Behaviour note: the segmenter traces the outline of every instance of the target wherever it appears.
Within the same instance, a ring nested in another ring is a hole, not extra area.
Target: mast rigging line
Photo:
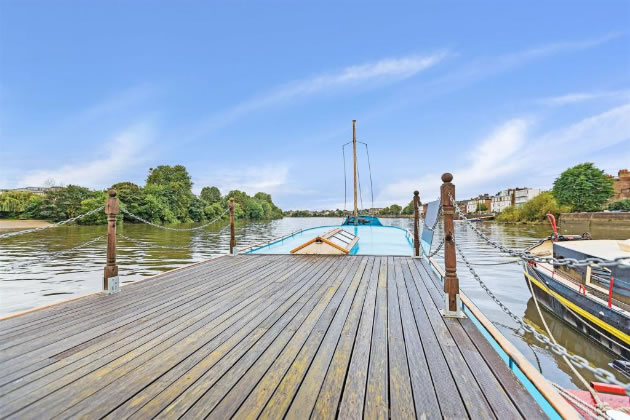
[[[374,208],[374,203],[373,186],[371,168],[370,158],[369,151],[367,143],[366,143],[359,141],[357,142],[360,143],[364,145],[366,149],[366,152],[368,164],[370,182],[371,202],[371,208]]]

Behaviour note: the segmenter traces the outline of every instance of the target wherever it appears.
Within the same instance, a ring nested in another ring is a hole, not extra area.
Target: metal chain
[[[125,214],[141,222],[163,230],[180,231],[193,231],[200,230],[220,220],[229,210],[229,209],[224,210],[222,214],[217,217],[209,222],[197,227],[191,228],[174,228],[157,224],[149,221],[139,216],[138,216],[123,208],[120,210]]]
[[[16,263],[9,266],[1,267],[0,268],[1,271],[8,271],[25,266],[40,262],[49,260],[59,256],[64,255],[79,249],[84,248],[105,238],[105,236],[99,236],[81,244],[74,247],[53,253],[46,256],[38,259],[25,261],[20,263]]]
[[[169,249],[190,249],[190,245],[182,246],[170,246],[160,245],[128,237],[120,233],[116,234],[121,238],[141,246],[146,247],[160,248]]]
[[[464,254],[458,243],[454,241],[455,246],[463,261],[474,278],[493,301],[525,331],[532,334],[538,341],[550,347],[553,352],[559,355],[567,358],[575,365],[580,368],[590,371],[598,380],[624,387],[628,395],[630,395],[630,383],[626,384],[616,379],[615,375],[604,369],[591,367],[588,361],[584,358],[575,354],[571,354],[562,346],[553,342],[546,336],[537,331],[520,317],[515,314],[504,304],[499,300],[482,280]]]
[[[99,211],[104,210],[104,206],[91,210],[83,214],[73,217],[69,219],[52,224],[36,228],[29,229],[12,232],[7,233],[0,235],[0,239],[21,235],[23,234],[36,232],[64,225],[75,221],[95,213]]]
[[[440,219],[440,217],[442,214],[443,209],[441,204],[440,204],[438,211],[435,222],[431,228],[432,231],[435,231],[435,229],[437,226]],[[440,197],[440,203],[441,203],[441,199]]]
[[[428,258],[431,258],[438,254],[438,253],[443,246],[445,242],[445,240],[443,237],[441,241],[438,245],[434,251],[428,255]]]
[[[556,266],[569,266],[582,267],[592,265],[597,265],[603,267],[607,267],[625,265],[630,265],[630,257],[619,257],[609,260],[593,257],[586,258],[582,260],[578,260],[573,258],[568,258],[558,259],[551,257],[540,257],[525,251],[515,250],[504,246],[492,240],[475,226],[461,211],[458,206],[454,204],[455,211],[466,224],[479,236],[492,246],[497,249],[512,256],[520,258],[526,261],[534,261],[542,263],[552,264]],[[454,198],[450,195],[451,202],[455,203]]]

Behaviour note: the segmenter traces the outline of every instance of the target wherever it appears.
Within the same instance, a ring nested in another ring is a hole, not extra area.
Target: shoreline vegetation
[[[223,196],[217,187],[203,187],[199,196],[192,193],[192,179],[183,165],[161,165],[150,169],[144,187],[130,182],[122,182],[114,184],[109,188],[115,190],[123,208],[132,213],[153,223],[164,224],[208,222],[218,217],[227,220],[229,216],[226,211],[229,199],[233,198],[235,202],[234,214],[236,219],[254,220],[276,219],[282,217],[282,211],[273,203],[271,195],[263,192],[256,193],[253,197],[239,190],[232,190]],[[20,221],[20,219],[58,222],[86,213],[103,205],[107,196],[107,190],[93,190],[75,185],[50,188],[42,195],[29,192],[9,191],[0,194],[0,219]],[[105,212],[98,212],[78,220],[77,223],[91,225],[106,224],[107,220]],[[133,223],[138,221],[121,212],[118,219]]]

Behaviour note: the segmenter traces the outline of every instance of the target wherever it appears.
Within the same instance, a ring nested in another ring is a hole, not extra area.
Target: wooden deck
[[[423,260],[400,257],[340,256],[243,255],[216,259],[124,287],[119,294],[109,296],[98,294],[0,321],[0,418],[104,417],[223,418],[369,418],[546,418],[541,410],[470,320],[442,319],[438,309],[443,305],[439,280]]]

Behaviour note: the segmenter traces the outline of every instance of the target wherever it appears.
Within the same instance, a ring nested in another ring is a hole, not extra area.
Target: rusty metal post
[[[235,246],[236,244],[235,237],[234,204],[234,199],[230,197],[229,202],[230,225],[230,255],[235,255]]]
[[[103,290],[109,293],[113,293],[118,291],[119,282],[118,277],[118,267],[116,263],[116,222],[120,207],[118,199],[116,196],[116,191],[110,189],[105,205],[105,212],[107,215],[108,230],[107,235],[107,256],[106,265],[104,269],[104,273]]]
[[[453,176],[449,173],[444,173],[441,178],[443,182],[441,189],[441,202],[443,218],[444,244],[445,277],[444,282],[445,302],[445,306],[441,313],[446,317],[464,317],[462,310],[462,306],[459,294],[459,282],[456,271],[456,250],[454,240],[454,217],[455,185],[451,183]]]
[[[420,254],[420,250],[419,229],[419,206],[420,204],[419,191],[415,190],[413,194],[414,194],[413,200],[414,214],[414,256],[419,258]]]

